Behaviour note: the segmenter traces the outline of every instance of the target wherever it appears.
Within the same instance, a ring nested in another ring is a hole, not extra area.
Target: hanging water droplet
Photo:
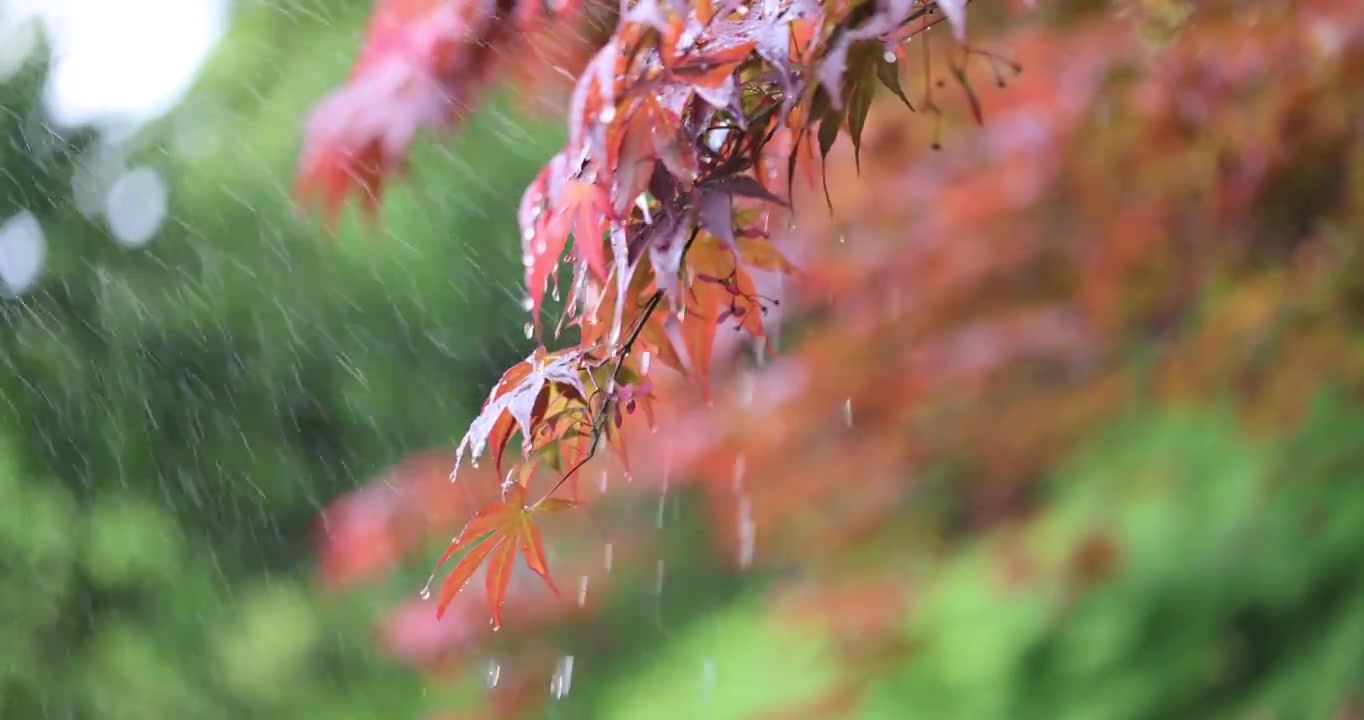
[[[524,337],[528,339],[532,338],[534,334],[534,328],[533,323],[528,321],[523,326]]]
[[[853,416],[852,401],[850,397],[845,399],[843,406],[843,422],[846,427],[853,427]]]
[[[891,50],[886,50],[884,54],[883,58],[886,63],[895,63],[897,59],[896,54]]]
[[[570,655],[563,657],[558,661],[554,675],[551,680],[550,688],[551,694],[556,700],[562,698],[568,694],[571,688],[574,660],[574,656]]]
[[[422,600],[430,600],[432,593],[431,589],[435,579],[435,573],[432,573],[420,591],[419,594]]]

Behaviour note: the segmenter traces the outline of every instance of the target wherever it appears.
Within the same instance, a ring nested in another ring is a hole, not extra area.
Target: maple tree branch
[[[596,454],[610,418],[610,410],[614,401],[609,394],[592,420],[591,427],[592,431],[591,442],[584,456],[567,471],[531,508],[538,506],[553,495]],[[633,328],[617,355],[610,382],[608,394],[614,392],[624,361],[628,358],[652,315],[661,303],[665,294],[660,288],[651,295]],[[681,255],[683,260],[701,231],[698,225],[693,228]]]

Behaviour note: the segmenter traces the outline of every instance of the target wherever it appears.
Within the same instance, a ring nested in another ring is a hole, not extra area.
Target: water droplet
[[[554,675],[551,680],[550,689],[552,696],[556,699],[560,699],[567,695],[571,688],[574,660],[574,656],[568,655],[561,658],[558,662]]]
[[[524,267],[529,268],[534,265],[534,257],[529,253],[524,253],[522,258]]]
[[[886,50],[884,54],[883,58],[886,63],[895,63],[897,59],[896,54],[890,50]]]
[[[523,326],[524,337],[528,339],[532,338],[534,334],[534,328],[533,323],[528,321]]]
[[[599,114],[599,121],[603,123],[612,123],[616,116],[616,108],[612,105],[607,105]]]
[[[528,242],[534,239],[536,234],[534,227],[526,227],[523,231],[523,240]]]
[[[752,512],[751,501],[747,495],[743,495],[739,499],[738,513],[739,517],[739,560],[741,567],[749,567],[753,561],[755,541],[755,527],[752,518]]]
[[[560,301],[560,290],[559,285],[557,282],[552,285],[551,291],[551,295],[552,299],[556,302]]]
[[[489,661],[486,677],[486,686],[491,689],[497,687],[500,678],[501,668],[501,663],[494,658]]]
[[[430,600],[432,593],[431,589],[435,579],[435,573],[432,573],[419,593],[422,600]]]
[[[651,359],[651,351],[646,350],[641,353],[641,375],[647,375],[649,371]]]
[[[533,311],[534,304],[532,299],[528,295],[522,299],[521,304],[522,309],[527,312]]]

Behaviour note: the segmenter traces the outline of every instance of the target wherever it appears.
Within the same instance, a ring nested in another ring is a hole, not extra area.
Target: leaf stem
[[[531,506],[532,510],[551,497],[556,492],[589,461],[595,456],[605,432],[613,400],[609,394],[592,420],[592,440],[585,455],[567,471],[552,488]],[[651,295],[633,328],[618,354],[611,378],[608,392],[613,393],[624,362],[631,353],[645,326],[664,298],[665,292],[660,288]],[[683,260],[694,243],[701,228],[697,225],[693,229],[682,252]]]

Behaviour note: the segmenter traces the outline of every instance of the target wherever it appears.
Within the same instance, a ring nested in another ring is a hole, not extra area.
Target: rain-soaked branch
[[[644,328],[664,298],[665,292],[660,289],[655,291],[649,299],[617,356],[612,373],[606,398],[591,421],[591,442],[584,456],[568,470],[551,489],[542,496],[532,507],[536,506],[548,499],[596,455],[603,437],[615,402],[614,393],[624,362],[630,355]],[[694,227],[682,252],[683,260],[694,243],[700,231],[699,225]]]

